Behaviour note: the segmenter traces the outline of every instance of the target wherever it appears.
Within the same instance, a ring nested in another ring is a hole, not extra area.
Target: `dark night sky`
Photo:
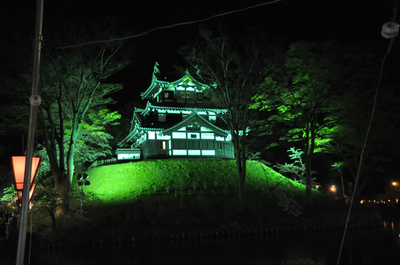
[[[63,2],[47,0],[45,4],[45,12],[44,29],[47,23],[56,24],[62,19],[67,24],[78,20],[82,25],[108,17],[119,17],[123,28],[135,35],[157,28],[184,22],[191,22],[204,19],[221,14],[225,15],[197,23],[192,23],[153,31],[140,37],[130,39],[127,44],[132,50],[132,65],[119,76],[124,84],[125,89],[119,93],[119,98],[127,99],[134,90],[135,96],[149,85],[153,66],[155,61],[160,63],[161,74],[170,79],[175,78],[173,65],[183,63],[176,49],[196,37],[199,25],[205,23],[211,25],[219,23],[225,24],[234,29],[234,33],[240,35],[249,26],[256,27],[272,36],[270,38],[281,37],[295,40],[304,39],[321,40],[334,38],[342,41],[367,47],[377,54],[384,54],[388,44],[388,40],[381,37],[380,33],[383,23],[392,19],[395,1],[378,1],[343,0],[329,1],[307,0],[285,0],[263,5],[238,12],[231,12],[268,2],[262,0],[240,1],[215,1],[205,0],[190,4],[186,1],[142,1],[134,4],[130,1],[123,0],[105,1],[67,1]],[[396,52],[395,46],[392,53]]]
[[[154,61],[160,62],[161,75],[171,79],[177,78],[173,65],[183,63],[177,51],[178,48],[196,37],[199,25],[204,24],[213,25],[221,23],[231,28],[233,33],[239,36],[250,26],[255,27],[275,38],[285,38],[291,40],[318,40],[335,39],[369,49],[373,53],[383,57],[390,41],[380,35],[382,25],[394,17],[393,10],[396,0],[338,0],[332,1],[310,0],[292,0],[274,1],[270,4],[260,5],[269,2],[260,0],[237,1],[217,1],[206,0],[194,2],[184,1],[138,1],[116,0],[111,1],[75,0],[66,1],[52,0],[44,0],[44,49],[46,49],[46,40],[53,37],[50,29],[64,29],[66,25],[77,24],[82,27],[91,23],[97,23],[106,18],[118,18],[124,31],[132,35],[150,32],[139,37],[130,38],[127,43],[132,51],[131,59],[132,64],[113,79],[124,84],[124,89],[115,96],[122,103],[141,99],[137,96],[150,85]],[[31,47],[34,33],[35,1],[14,0],[16,1],[0,1],[0,41],[7,42],[17,35],[19,45]],[[400,43],[395,41],[392,51],[387,60],[388,67],[399,69]],[[11,52],[1,49],[0,57],[4,66]],[[183,22],[189,22],[184,25],[152,30],[161,27],[165,27]],[[260,6],[237,12],[233,11],[250,7],[256,5]],[[76,44],[72,41],[66,41],[65,45]],[[116,32],[114,37],[118,37],[123,33]],[[221,14],[225,14],[214,18],[206,19]],[[192,23],[198,20],[206,20],[202,22]]]
[[[369,48],[379,55],[384,54],[388,44],[388,40],[381,37],[380,33],[383,23],[392,19],[395,0],[382,1],[378,0],[363,1],[359,0],[341,0],[329,1],[307,0],[277,0],[270,4],[266,1],[258,0],[240,1],[236,0],[227,2],[206,0],[190,3],[186,1],[138,1],[116,0],[112,1],[90,0],[80,1],[74,0],[68,1],[44,0],[44,50],[46,46],[46,40],[51,39],[53,34],[50,30],[59,29],[63,31],[66,25],[76,24],[80,27],[112,17],[118,18],[124,31],[132,35],[140,34],[159,27],[164,27],[184,22],[191,22],[184,25],[155,30],[139,37],[129,39],[127,43],[132,52],[131,59],[132,65],[116,77],[123,82],[125,89],[119,94],[119,98],[128,99],[133,90],[135,96],[149,85],[153,66],[155,61],[160,63],[161,74],[168,78],[175,78],[173,64],[182,64],[182,59],[177,52],[178,48],[196,37],[199,25],[203,24],[214,25],[220,23],[224,24],[231,28],[233,33],[240,36],[248,26],[256,27],[261,31],[270,34],[271,38],[281,37],[293,40],[308,39],[314,40],[335,39]],[[25,31],[24,39],[19,41],[30,47],[34,31],[35,1],[14,0],[16,1],[0,1],[0,27],[4,28],[2,35],[8,40],[7,34],[14,35],[13,31]],[[400,54],[397,42],[388,61]],[[76,44],[72,41],[66,41],[65,45]],[[115,33],[115,37],[122,36],[122,33]],[[207,20],[206,19],[216,15],[220,16]],[[231,11],[249,8],[239,12]],[[191,23],[198,20],[205,20],[197,23]],[[259,5],[253,8],[248,7]]]

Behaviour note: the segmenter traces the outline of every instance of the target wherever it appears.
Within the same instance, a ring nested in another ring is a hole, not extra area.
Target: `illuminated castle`
[[[203,84],[194,79],[188,72],[180,79],[170,82],[158,80],[156,74],[159,69],[155,68],[150,86],[141,95],[142,99],[147,101],[146,108],[134,108],[130,132],[117,146],[121,147],[116,151],[118,160],[158,159],[195,157],[200,158],[234,158],[234,151],[230,133],[224,119],[225,109],[216,108],[213,103],[213,90],[209,85]]]

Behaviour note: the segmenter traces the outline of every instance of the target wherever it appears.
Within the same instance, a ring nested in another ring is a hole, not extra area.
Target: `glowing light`
[[[331,192],[336,192],[337,189],[336,189],[335,185],[332,185],[330,189]]]
[[[15,188],[18,192],[23,190],[25,171],[26,156],[13,156],[12,159],[13,175],[14,173]],[[31,181],[31,186],[34,181],[40,162],[40,157],[32,157]]]
[[[12,156],[11,158],[14,178],[15,188],[17,192],[18,197],[20,204],[22,201],[22,193],[24,185],[25,174],[26,156]],[[34,183],[35,178],[40,164],[41,158],[39,157],[32,157],[31,168],[31,174],[29,194],[29,200],[30,202],[32,198],[36,187],[36,183]]]
[[[399,183],[394,181],[392,182],[392,186],[397,187],[399,186]]]
[[[32,198],[36,187],[36,183],[32,183],[31,186],[31,188],[29,194],[29,200],[30,202]],[[17,191],[17,193],[19,201],[22,201],[22,189],[21,191]]]

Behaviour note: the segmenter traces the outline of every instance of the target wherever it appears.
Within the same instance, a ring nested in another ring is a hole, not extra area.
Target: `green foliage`
[[[81,128],[79,136],[77,138],[75,146],[75,161],[76,165],[82,165],[86,162],[93,162],[97,159],[106,157],[111,155],[111,149],[110,142],[115,138],[107,132],[110,126],[114,126],[119,124],[118,120],[122,117],[116,110],[112,112],[107,109],[101,109],[99,110],[90,112],[81,124]],[[65,135],[67,141],[71,136]],[[77,166],[77,170],[83,170],[78,166]]]
[[[114,102],[110,95],[122,89],[122,84],[107,83],[107,79],[124,68],[128,63],[127,59],[117,58],[117,54],[120,50],[123,44],[122,42],[114,42],[87,49],[83,47],[69,51],[59,50],[47,53],[43,60],[41,75],[41,90],[42,104],[38,111],[38,123],[51,169],[52,175],[54,177],[57,189],[68,189],[74,173],[77,170],[82,171],[85,162],[91,162],[100,157],[104,157],[111,154],[111,148],[108,142],[113,138],[107,131],[107,126],[117,124],[116,120],[120,118],[117,112],[111,112],[104,107]],[[69,202],[66,197],[64,202]]]
[[[85,192],[90,192],[104,203],[119,203],[134,201],[147,196],[166,196],[171,195],[177,198],[202,196],[203,200],[215,196],[220,196],[220,200],[226,196],[231,200],[236,198],[237,188],[237,173],[235,161],[231,160],[155,160],[120,164],[97,167],[87,171],[91,184],[85,187]],[[304,186],[285,177],[259,162],[255,161],[247,161],[247,174],[246,189],[248,193],[249,199],[260,201],[271,202],[271,199],[279,201],[284,205],[284,201],[292,201],[291,208],[295,201],[301,201],[304,197]],[[75,179],[73,185],[77,185]]]
[[[298,179],[303,183],[304,183],[305,171],[305,166],[302,160],[302,157],[304,153],[301,149],[295,149],[295,147],[291,147],[287,152],[291,153],[288,155],[291,160],[295,160],[291,163],[289,164],[287,163],[283,164],[277,163],[276,165],[272,166],[277,169],[281,174],[285,174],[289,173],[291,178],[295,180]]]
[[[343,74],[337,62],[340,54],[340,45],[331,42],[317,43],[299,41],[291,44],[287,52],[276,60],[270,59],[264,71],[265,79],[264,83],[259,86],[259,91],[253,98],[254,104],[249,107],[263,112],[266,118],[253,122],[254,127],[259,131],[274,134],[279,141],[294,142],[300,142],[304,155],[303,160],[305,167],[305,180],[308,206],[311,206],[312,180],[311,166],[312,156],[316,151],[320,151],[319,144],[331,141],[332,133],[337,130],[338,112],[338,89]]]
[[[291,163],[287,163],[283,164],[277,163],[276,165],[272,166],[277,169],[279,173],[286,175],[290,174],[289,175],[288,177],[303,184],[305,184],[306,179],[305,181],[306,168],[304,163],[303,162],[303,156],[304,152],[300,149],[296,149],[295,147],[291,147],[287,152],[289,152],[289,158],[294,161]],[[311,174],[315,173],[312,170]]]
[[[260,130],[275,131],[281,133],[281,131],[275,130],[274,126],[287,127],[287,130],[281,135],[280,140],[291,141],[302,141],[304,146],[310,146],[316,143],[329,141],[329,136],[330,132],[334,127],[334,95],[332,91],[333,82],[338,80],[339,76],[334,74],[338,72],[332,61],[328,59],[325,53],[331,44],[325,44],[318,46],[314,43],[304,42],[294,42],[284,56],[278,61],[270,60],[268,66],[265,70],[265,76],[264,83],[260,85],[258,94],[253,97],[254,104],[249,107],[252,109],[256,109],[260,111],[267,111],[266,118],[261,121],[255,121],[254,125]],[[310,153],[305,148],[305,154]]]
[[[15,190],[15,186],[13,185],[9,186],[11,187],[7,187],[3,189],[3,194],[4,194],[0,199],[0,201],[7,201],[11,202],[13,198],[17,193]]]

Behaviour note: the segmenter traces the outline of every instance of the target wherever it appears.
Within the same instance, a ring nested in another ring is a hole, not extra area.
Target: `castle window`
[[[201,148],[204,149],[215,149],[215,145],[213,141],[203,141],[201,144]]]
[[[200,149],[200,142],[198,141],[187,141],[187,148],[190,149]]]
[[[147,138],[152,140],[155,139],[155,132],[153,131],[149,131],[148,134],[149,138]]]
[[[192,139],[199,139],[200,137],[199,133],[189,133],[189,137],[187,138]]]
[[[190,93],[188,92],[183,92],[182,90],[181,94],[181,98],[190,98]]]
[[[161,122],[166,122],[166,114],[158,114],[158,121]]]
[[[209,115],[209,121],[212,123],[216,123],[216,115]]]

